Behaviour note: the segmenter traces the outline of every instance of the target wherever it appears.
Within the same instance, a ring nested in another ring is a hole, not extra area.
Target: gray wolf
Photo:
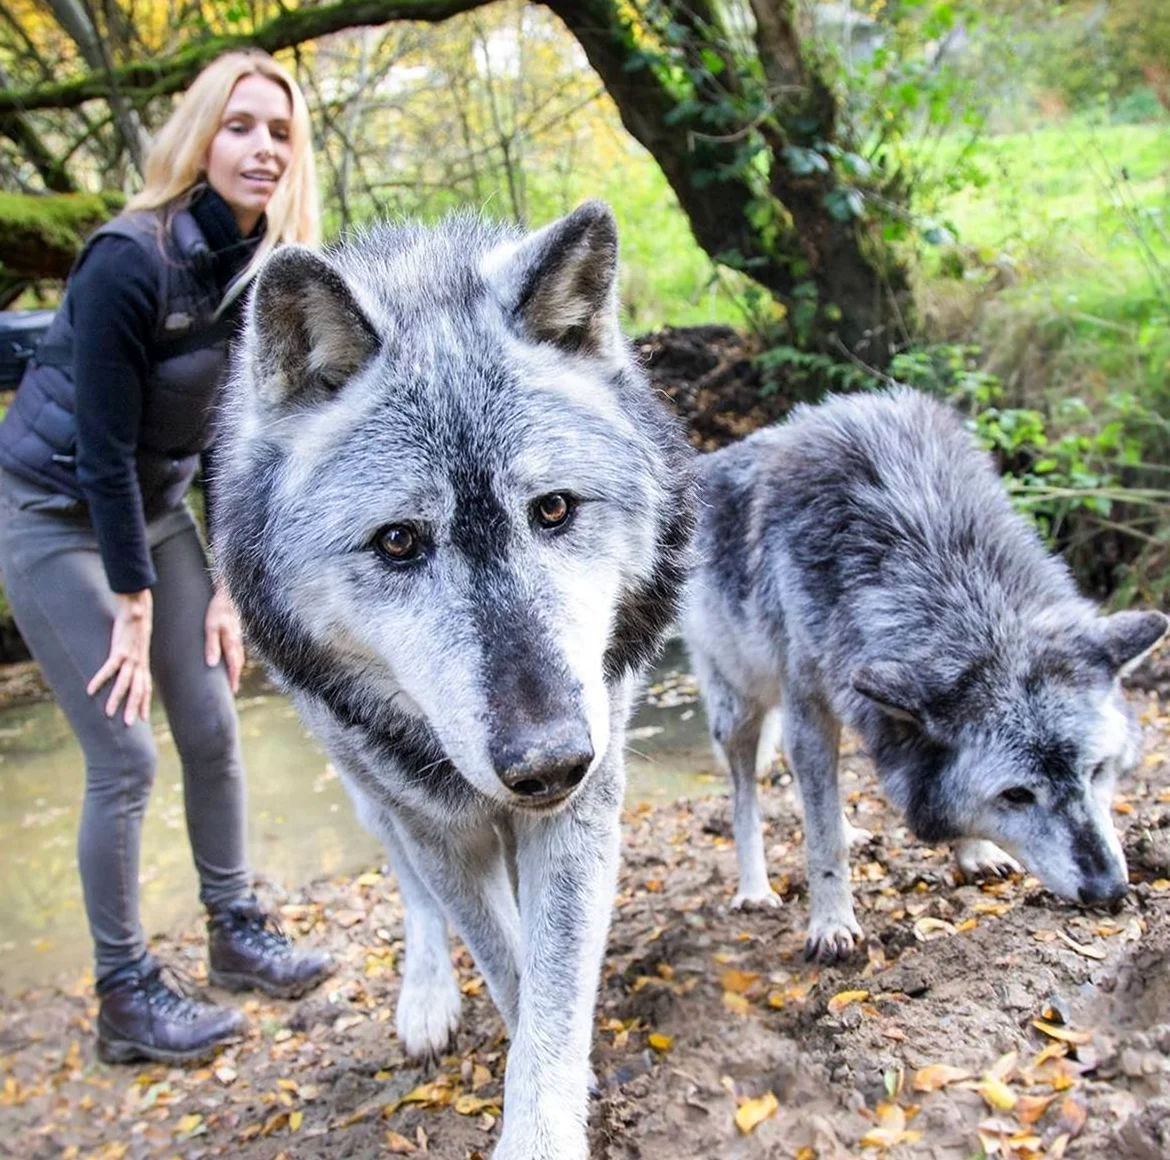
[[[804,807],[810,905],[808,954],[827,961],[848,956],[860,934],[849,888],[848,843],[837,783],[838,741],[842,725],[857,731],[888,796],[925,842],[965,841],[959,858],[968,868],[1001,867],[1010,854],[1061,897],[1086,904],[1115,900],[1127,890],[1127,866],[1109,815],[1114,779],[1136,761],[1141,735],[1119,689],[1118,674],[1164,635],[1168,619],[1157,611],[1103,615],[1078,593],[1065,565],[1047,553],[1030,524],[1014,511],[989,457],[976,447],[954,410],[907,389],[798,406],[788,421],[702,459],[696,568],[685,597],[684,632],[707,708],[713,743],[731,769],[740,882],[736,903],[779,904],[767,880],[756,795],[755,762],[763,721],[778,707],[785,754],[799,786]]]
[[[460,997],[448,951],[448,924],[468,945],[511,1036],[498,1160],[578,1160],[587,1154],[586,1121],[593,1012],[618,863],[624,733],[637,677],[658,648],[685,578],[694,500],[693,459],[674,421],[658,403],[619,332],[616,309],[617,235],[609,209],[596,201],[532,235],[463,216],[437,227],[382,225],[323,256],[291,246],[277,252],[259,274],[229,390],[222,470],[216,481],[216,557],[252,639],[336,761],[362,819],[386,842],[404,900],[406,952],[396,1030],[412,1057],[444,1053],[459,1019]]]

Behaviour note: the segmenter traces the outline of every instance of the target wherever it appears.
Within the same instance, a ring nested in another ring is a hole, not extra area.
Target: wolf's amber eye
[[[1012,787],[1000,793],[1000,798],[1005,802],[1014,806],[1032,805],[1036,799],[1033,791],[1025,787]]]
[[[551,493],[537,499],[532,506],[533,515],[535,520],[542,528],[554,528],[564,525],[572,513],[573,505],[571,497],[564,493]]]
[[[420,553],[420,539],[415,530],[407,525],[397,524],[382,528],[375,537],[375,547],[385,557],[394,562],[404,562],[413,559]]]

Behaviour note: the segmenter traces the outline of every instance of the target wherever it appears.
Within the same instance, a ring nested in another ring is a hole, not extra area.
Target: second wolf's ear
[[[616,223],[608,206],[600,200],[583,203],[576,211],[515,244],[507,244],[487,254],[483,273],[497,289],[516,323],[531,340],[551,343],[568,352],[601,355],[615,351],[620,343],[616,292],[618,247]]]
[[[332,395],[378,352],[382,341],[341,274],[329,262],[307,248],[290,244],[276,251],[261,269],[249,304],[248,351],[257,388],[263,400],[274,405],[311,403]]]
[[[851,683],[854,690],[872,702],[889,716],[922,727],[925,706],[919,682],[908,665],[890,661],[880,661],[855,668],[851,675]]]
[[[1162,638],[1170,626],[1170,618],[1158,611],[1127,611],[1102,618],[1098,623],[1099,639],[1114,670],[1121,671],[1138,660]]]

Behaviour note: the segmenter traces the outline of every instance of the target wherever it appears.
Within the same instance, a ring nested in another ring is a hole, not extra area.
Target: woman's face
[[[208,149],[206,172],[208,183],[230,206],[244,236],[250,235],[256,226],[291,158],[291,103],[285,88],[270,78],[253,74],[241,78],[234,87],[222,114],[220,125]]]

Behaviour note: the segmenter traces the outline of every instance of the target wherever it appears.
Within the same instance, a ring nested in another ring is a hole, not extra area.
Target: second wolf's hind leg
[[[756,707],[747,705],[718,679],[708,679],[705,689],[713,746],[729,768],[733,790],[733,821],[738,871],[738,890],[732,901],[732,909],[748,907],[779,907],[782,901],[769,884],[764,849],[757,793],[757,756],[765,713]]]

